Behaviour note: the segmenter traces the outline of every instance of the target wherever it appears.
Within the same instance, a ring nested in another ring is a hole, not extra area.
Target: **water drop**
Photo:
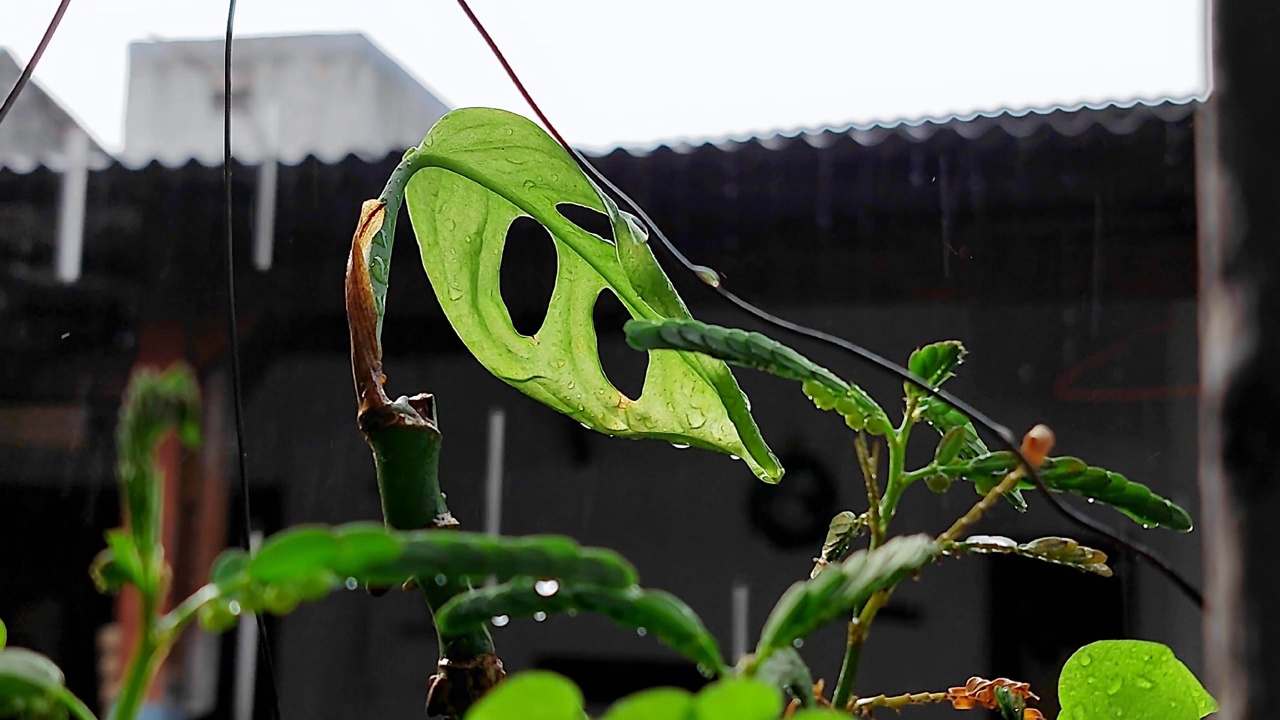
[[[574,380],[570,380],[567,384],[568,389],[573,389],[576,387],[576,383]]]
[[[637,635],[642,637],[647,635],[647,629],[643,627],[638,627],[636,630]]]
[[[473,238],[470,234],[465,237],[465,241],[467,244],[471,244],[473,240]]]
[[[671,446],[676,449],[688,449],[691,445],[679,443],[671,443]]]
[[[1119,677],[1114,677],[1106,689],[1107,695],[1115,695],[1120,691],[1123,685],[1123,679]]]
[[[456,222],[451,218],[447,218],[444,222],[445,227],[449,230],[453,230],[456,229]]]
[[[509,136],[513,135],[513,129],[509,128],[508,127],[505,131],[505,135]]]
[[[693,407],[686,416],[691,428],[696,429],[703,427],[706,422],[706,416],[699,407]]]
[[[566,361],[562,359],[557,359],[553,361],[553,366],[557,369],[561,369],[565,367]]]
[[[721,280],[720,275],[713,269],[705,266],[697,265],[692,268],[699,279],[705,284],[713,288],[718,288],[721,284]]]
[[[1154,687],[1153,683],[1148,679],[1144,677],[1140,676],[1135,681],[1139,688],[1145,690],[1149,690]]]
[[[578,411],[580,412],[584,411],[585,408],[584,405],[580,404],[577,407]]]
[[[742,459],[738,456],[732,454],[729,456],[731,460],[735,461],[739,461]]]
[[[556,594],[559,589],[559,585],[557,581],[552,578],[547,580],[540,580],[535,583],[535,592],[542,597],[550,597]]]
[[[1081,653],[1079,661],[1082,666],[1087,666],[1091,664],[1092,660],[1091,656],[1087,653]]]
[[[1094,504],[1095,503],[1095,499],[1093,498],[1087,498],[1087,502],[1090,504]]]
[[[502,627],[506,626],[509,622],[509,617],[506,615],[501,615],[495,616],[491,619],[492,624],[497,627]]]
[[[532,180],[526,179],[522,184],[525,189],[528,190],[533,189],[537,184]]]
[[[237,600],[233,600],[228,603],[227,610],[233,615],[240,615],[242,611],[241,605]]]
[[[348,577],[344,584],[347,590],[356,590],[359,586],[357,579],[353,577]]]
[[[546,620],[547,616],[545,612],[541,611],[538,611],[533,614],[533,619],[537,622],[542,622]]]
[[[558,182],[560,177],[558,174],[554,173],[553,172],[550,176],[550,181],[553,183]]]
[[[712,676],[712,671],[706,665],[699,663],[696,667],[697,671],[703,676],[708,678]]]
[[[449,295],[450,299],[456,301],[461,299],[463,295],[462,289],[458,283],[451,283],[449,289]]]
[[[792,641],[792,645],[794,648],[799,649],[803,647],[804,643],[803,639],[798,638]]]
[[[443,574],[437,574],[434,578],[435,583],[439,586],[444,586],[447,582],[447,577]]]
[[[588,424],[584,423],[580,423],[581,427],[585,429],[590,430],[592,429]]]

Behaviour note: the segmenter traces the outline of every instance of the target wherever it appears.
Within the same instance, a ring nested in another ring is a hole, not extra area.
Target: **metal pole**
[[[1280,704],[1280,576],[1275,572],[1275,559],[1280,556],[1280,533],[1275,532],[1280,510],[1280,475],[1275,448],[1280,447],[1280,136],[1276,126],[1280,105],[1275,76],[1280,66],[1280,4],[1272,0],[1211,0],[1210,28],[1212,93],[1197,122],[1200,265],[1201,445],[1200,460],[1206,576],[1205,659],[1209,689],[1220,702],[1222,720],[1269,717]]]

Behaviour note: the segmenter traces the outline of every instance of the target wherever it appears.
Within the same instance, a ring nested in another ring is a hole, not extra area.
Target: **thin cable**
[[[223,171],[225,210],[225,245],[227,297],[227,316],[235,430],[240,491],[242,496],[243,529],[242,542],[245,551],[250,550],[252,516],[244,431],[238,319],[236,308],[233,230],[232,149],[232,54],[236,0],[229,0],[224,48]],[[281,714],[275,669],[264,617],[259,613],[254,615],[261,641],[258,645],[266,668],[272,695],[272,706],[275,720],[281,719]]]
[[[1008,428],[998,423],[971,405],[948,392],[932,386],[903,367],[867,349],[840,337],[781,318],[750,303],[727,289],[720,274],[711,268],[693,263],[681,252],[641,207],[602,173],[580,152],[567,143],[534,100],[496,43],[465,0],[456,0],[520,94],[554,139],[573,156],[580,166],[608,189],[640,218],[671,255],[702,282],[739,309],[774,327],[836,347],[919,388],[930,396],[947,403],[968,416],[973,423],[998,437],[1001,444],[1019,458],[1027,474],[1053,509],[1069,521],[1104,537],[1141,557],[1168,579],[1203,610],[1203,596],[1199,590],[1151,550],[1140,543],[1123,538],[1109,528],[1057,499],[1023,454],[1017,441]]]
[[[0,107],[0,122],[2,122],[15,103],[18,97],[30,81],[36,66],[53,37],[70,3],[70,0],[62,0],[32,56],[15,84]]]

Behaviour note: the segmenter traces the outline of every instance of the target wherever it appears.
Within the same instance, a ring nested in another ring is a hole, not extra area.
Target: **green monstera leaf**
[[[470,108],[449,113],[434,126],[420,147],[411,150],[394,173],[382,198],[388,212],[365,254],[380,329],[398,196],[401,186],[427,274],[447,318],[473,355],[493,374],[533,398],[602,433],[628,438],[658,438],[677,444],[693,445],[742,458],[759,478],[775,483],[783,472],[751,416],[748,401],[726,364],[700,354],[667,350],[652,351],[640,398],[628,398],[609,381],[601,366],[591,314],[601,293],[613,292],[634,319],[690,318],[690,313],[659,266],[638,223],[598,191],[558,143],[529,120],[496,109]],[[522,335],[514,327],[498,289],[508,229],[516,219],[528,216],[549,232],[558,260],[555,283],[544,323],[533,336]],[[567,203],[604,213],[612,223],[613,243],[581,228],[557,209]]]

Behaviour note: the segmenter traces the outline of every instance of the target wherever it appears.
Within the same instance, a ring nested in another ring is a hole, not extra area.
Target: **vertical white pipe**
[[[64,284],[76,281],[81,273],[88,168],[89,140],[87,134],[77,128],[68,129],[65,137],[63,158],[65,165],[62,173],[58,220],[58,233],[55,251],[55,273],[58,280]]]
[[[258,172],[258,180],[255,201],[255,221],[252,256],[255,269],[265,272],[271,268],[273,256],[274,230],[277,201],[278,155],[280,128],[280,114],[274,103],[267,103],[258,133],[262,138],[262,160]]]
[[[252,720],[256,690],[257,661],[259,640],[256,619],[252,614],[246,613],[241,617],[237,630],[237,647],[234,684],[234,720]],[[250,553],[256,552],[262,541],[264,534],[260,531],[253,531],[250,535]]]
[[[500,534],[502,505],[505,434],[505,412],[499,408],[495,408],[490,411],[489,418],[485,492],[484,530],[487,534],[495,536]],[[490,576],[484,585],[489,586],[496,584],[496,579]]]
[[[747,654],[748,634],[749,585],[736,581],[732,587],[732,602],[731,606],[732,630],[731,639],[732,661],[736,663]]]
[[[501,408],[494,408],[489,413],[484,530],[488,535],[500,535],[501,526],[505,436],[505,413]]]
[[[273,256],[274,228],[276,215],[278,163],[274,156],[266,156],[258,169],[258,180],[255,201],[255,223],[253,239],[253,263],[256,270],[265,271],[271,269]]]

